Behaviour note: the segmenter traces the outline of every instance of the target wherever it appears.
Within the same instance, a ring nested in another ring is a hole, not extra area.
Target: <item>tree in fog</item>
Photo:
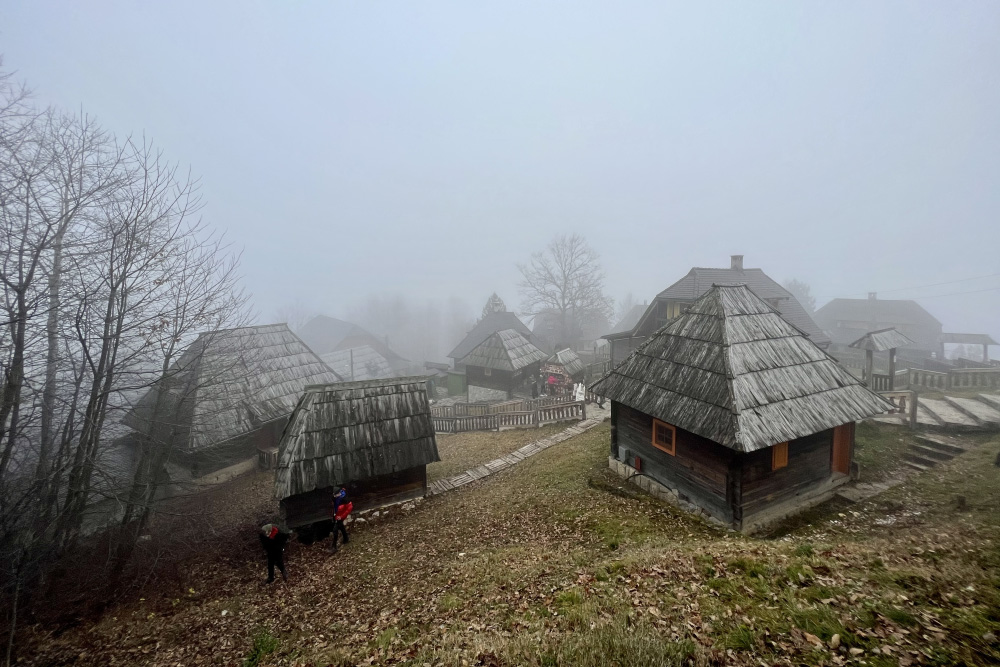
[[[614,324],[616,324],[625,318],[634,307],[638,304],[632,292],[628,292],[624,297],[615,302],[614,320],[615,320]]]
[[[112,546],[132,539],[148,516],[164,451],[152,446],[140,454],[130,479],[109,462],[115,439],[125,431],[117,423],[132,397],[161,378],[180,348],[198,331],[238,323],[245,312],[245,299],[237,284],[237,257],[208,232],[196,215],[200,207],[196,183],[145,141],[115,140],[85,115],[68,116],[53,109],[37,109],[9,76],[0,75],[0,303],[3,325],[0,329],[0,492],[0,589],[11,606],[11,638],[23,585],[41,579],[46,567],[73,552],[97,502],[124,492],[125,515]],[[116,549],[121,566],[130,549]]]
[[[590,247],[581,235],[573,234],[556,236],[543,251],[533,254],[527,263],[517,265],[522,278],[519,284],[524,314],[535,317],[543,314],[554,317],[558,328],[556,339],[560,344],[571,344],[579,338],[584,323],[595,318],[607,318],[613,313],[613,300],[604,293],[604,275],[597,252]]]
[[[489,315],[493,313],[507,312],[507,308],[505,304],[498,294],[494,292],[491,295],[484,306],[481,313],[480,319],[484,319]]]
[[[816,308],[816,298],[812,295],[810,286],[806,283],[797,279],[789,279],[784,281],[783,285],[796,299],[810,315],[814,313]]]

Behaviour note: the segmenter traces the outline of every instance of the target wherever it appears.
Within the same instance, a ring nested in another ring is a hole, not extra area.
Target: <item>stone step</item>
[[[918,406],[926,410],[944,426],[968,429],[978,429],[980,425],[978,421],[966,415],[944,400],[938,399],[931,399],[920,397]]]
[[[978,422],[995,425],[1000,425],[1000,409],[995,409],[984,403],[974,399],[957,397],[945,396],[944,400],[967,416],[972,418]]]
[[[921,434],[916,436],[918,443],[922,446],[937,450],[955,456],[959,455],[967,451],[962,447],[942,438],[926,434]]]
[[[944,423],[940,420],[931,412],[924,407],[922,403],[918,403],[917,416],[917,425],[922,426],[939,427],[944,426]]]
[[[904,460],[904,464],[909,467],[918,471],[922,472],[927,470],[930,466],[923,465],[909,460]]]
[[[1000,395],[996,394],[992,394],[980,393],[978,396],[979,400],[984,403],[993,408],[1000,410]]]
[[[918,444],[912,444],[907,451],[911,452],[915,455],[937,461],[949,461],[957,455],[955,452],[947,451],[942,451],[941,449]]]
[[[911,450],[907,450],[903,455],[904,461],[908,463],[917,464],[925,468],[934,467],[940,462],[935,459],[916,454]]]

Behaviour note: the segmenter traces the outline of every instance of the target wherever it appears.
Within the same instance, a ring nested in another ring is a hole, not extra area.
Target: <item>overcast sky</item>
[[[1000,341],[1000,2],[719,3],[517,2],[50,2],[9,0],[0,6],[0,48],[6,68],[28,82],[40,102],[88,111],[116,134],[144,133],[202,178],[206,218],[242,247],[245,278],[265,321],[286,300],[297,300],[336,316],[367,292],[465,298],[478,309],[492,290],[516,306],[517,264],[559,232],[580,232],[600,251],[611,295],[650,298],[695,266],[726,266],[736,252],[779,281],[795,276],[811,285],[821,304],[834,296],[861,297],[873,289],[888,298],[916,298],[952,331],[989,332]]]

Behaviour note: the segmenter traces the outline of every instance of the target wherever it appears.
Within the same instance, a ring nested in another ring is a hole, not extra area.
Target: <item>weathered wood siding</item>
[[[510,392],[514,389],[515,376],[514,372],[495,369],[492,369],[490,375],[486,375],[484,367],[474,366],[466,366],[466,377],[467,385],[471,385]]]
[[[740,509],[744,518],[809,491],[829,481],[831,474],[831,456],[834,429],[829,429],[791,441],[788,445],[788,466],[772,471],[772,447],[741,455],[742,463],[741,498]]]
[[[394,473],[375,477],[368,480],[349,482],[344,485],[356,511],[364,510],[422,497],[426,494],[426,466],[420,466]],[[333,487],[326,487],[287,498],[280,503],[281,516],[287,527],[294,528],[330,519],[328,512],[332,501]]]
[[[716,443],[679,428],[676,431],[676,455],[672,456],[652,446],[652,417],[617,402],[613,407],[613,451],[617,445],[617,459],[634,466],[636,455],[641,459],[641,471],[666,486],[675,490],[689,501],[703,508],[719,519],[728,522],[733,520],[730,468],[736,453]]]

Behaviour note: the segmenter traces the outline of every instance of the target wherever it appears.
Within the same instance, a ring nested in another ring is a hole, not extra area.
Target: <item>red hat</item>
[[[262,533],[267,537],[272,539],[276,537],[279,531],[279,527],[275,524],[265,524],[261,529]]]

